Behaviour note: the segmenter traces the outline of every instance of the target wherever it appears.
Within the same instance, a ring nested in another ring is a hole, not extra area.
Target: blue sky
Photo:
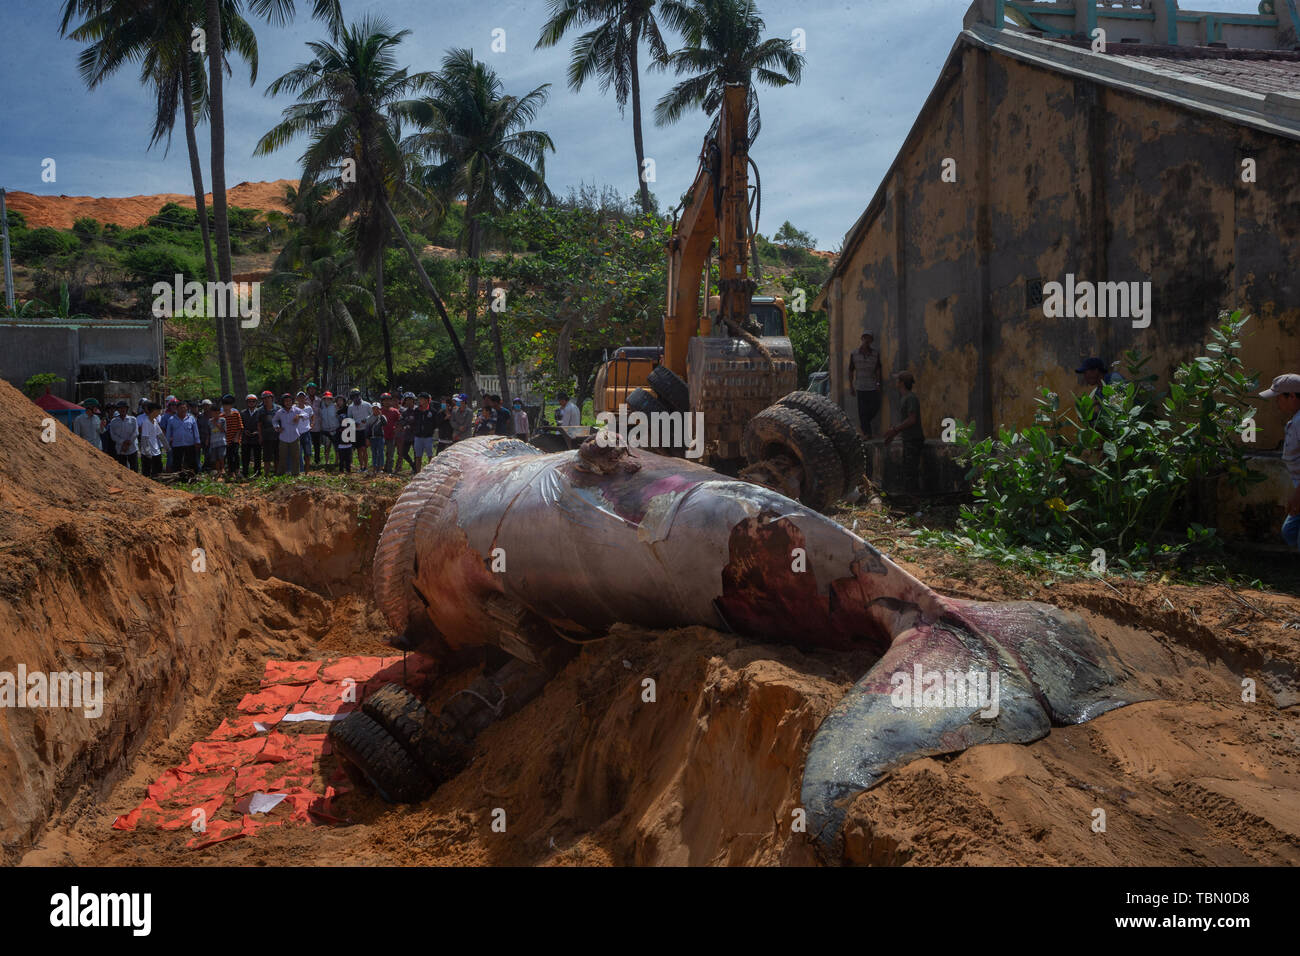
[[[752,151],[764,185],[761,232],[769,235],[786,219],[811,232],[822,249],[835,249],[875,191],[932,86],[958,32],[969,0],[854,0],[850,2],[767,0],[759,3],[769,36],[789,37],[796,28],[806,31],[807,64],[802,85],[760,91],[764,128]],[[92,93],[84,89],[75,67],[80,45],[58,36],[60,0],[0,0],[0,187],[43,194],[118,196],[192,190],[180,123],[170,150],[145,151],[151,125],[152,98],[129,68]],[[630,108],[622,119],[613,98],[592,84],[575,94],[565,84],[570,41],[551,49],[533,50],[548,8],[542,0],[342,0],[347,19],[378,13],[411,32],[398,51],[414,70],[436,69],[446,48],[466,45],[497,69],[509,93],[520,93],[549,81],[551,96],[534,126],[550,132],[558,150],[547,159],[548,183],[559,194],[580,183],[609,184],[630,195],[637,188]],[[290,100],[264,96],[269,82],[309,56],[304,42],[322,37],[323,27],[306,16],[310,0],[300,0],[297,22],[281,29],[256,21],[260,55],[258,82],[250,88],[246,69],[236,60],[234,79],[226,83],[227,183],[297,177],[298,142],[269,157],[253,158],[252,149]],[[652,106],[673,81],[668,74],[650,72],[643,79],[647,155],[656,159],[657,182],[651,185],[664,209],[676,203],[691,181],[707,119],[697,112],[664,129],[653,126]],[[1254,4],[1238,0],[1199,0],[1187,8],[1254,12]],[[57,183],[41,182],[41,161],[48,156],[57,162]],[[206,187],[210,189],[205,128],[199,128]],[[490,51],[495,28],[505,29],[505,52]]]

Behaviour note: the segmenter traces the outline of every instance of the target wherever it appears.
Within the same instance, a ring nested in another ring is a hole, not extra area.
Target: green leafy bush
[[[970,425],[959,429],[960,460],[967,464],[976,504],[961,511],[962,532],[973,544],[990,551],[1024,545],[1043,550],[1084,554],[1101,547],[1115,560],[1129,564],[1212,540],[1214,531],[1192,521],[1189,507],[1210,479],[1224,479],[1239,493],[1263,477],[1247,468],[1240,435],[1255,413],[1247,398],[1256,384],[1239,360],[1240,333],[1247,320],[1238,312],[1223,316],[1203,354],[1179,366],[1164,394],[1153,391],[1155,376],[1143,373],[1148,360],[1133,351],[1125,354],[1129,381],[1103,386],[1099,397],[1088,391],[1063,404],[1061,396],[1044,389],[1038,399],[1034,425],[1019,431],[1000,429],[997,436],[974,442]]]
[[[41,227],[36,229],[25,231],[12,237],[11,252],[14,261],[24,264],[35,264],[44,259],[70,254],[80,248],[77,239],[72,235],[50,227]]]

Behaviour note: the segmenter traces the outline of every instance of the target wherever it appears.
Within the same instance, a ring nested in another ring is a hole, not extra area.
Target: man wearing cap
[[[873,422],[880,410],[882,402],[882,363],[880,353],[873,348],[874,335],[869,329],[862,333],[859,348],[851,352],[848,371],[857,399],[860,432],[867,440],[872,438]]]
[[[452,429],[452,441],[457,442],[470,437],[473,423],[473,412],[468,406],[466,394],[454,395],[454,405],[449,411],[449,418]]]
[[[1290,548],[1300,548],[1300,373],[1286,373],[1275,378],[1269,388],[1259,393],[1261,398],[1273,399],[1286,420],[1282,459],[1293,486],[1293,491],[1285,503],[1286,516],[1281,529],[1282,538]]]
[[[299,389],[292,406],[301,412],[305,412],[305,416],[298,419],[297,429],[301,448],[299,469],[293,474],[306,473],[309,469],[311,460],[312,446],[311,425],[314,415],[309,396],[305,391]]]
[[[109,432],[116,458],[119,463],[133,471],[137,471],[138,449],[138,424],[134,416],[130,414],[128,404],[124,399],[116,404],[116,415],[109,423]]]
[[[100,449],[100,441],[101,421],[98,412],[100,403],[94,398],[88,398],[82,403],[85,413],[74,420],[72,429],[73,433],[97,449]]]
[[[300,404],[294,404],[294,398],[288,393],[284,393],[280,400],[280,407],[273,415],[273,424],[278,436],[278,460],[277,473],[283,475],[298,475],[302,469],[302,435],[310,426],[310,411]]]
[[[241,412],[242,421],[244,426],[241,451],[241,471],[244,478],[248,478],[251,472],[260,476],[261,470],[261,435],[258,420],[260,416],[257,395],[247,394],[245,400],[245,407]],[[253,469],[253,460],[255,456],[257,461],[256,470]]]

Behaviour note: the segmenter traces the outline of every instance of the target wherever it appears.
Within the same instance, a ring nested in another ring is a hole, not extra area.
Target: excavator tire
[[[437,719],[425,707],[417,696],[399,684],[389,683],[366,698],[362,705],[362,711],[383,727],[407,752],[427,775],[433,775],[433,770],[442,763],[443,749],[437,744]]]
[[[670,411],[665,404],[653,393],[643,388],[637,388],[628,395],[626,402],[630,411],[641,412],[647,414]]]
[[[365,712],[355,712],[331,724],[329,736],[333,749],[344,764],[349,776],[355,780],[358,774],[388,803],[417,803],[427,798],[435,789],[434,782],[424,773],[404,747],[380,724]]]
[[[747,424],[742,443],[742,449],[748,462],[752,465],[764,460],[784,455],[797,461],[802,471],[800,501],[820,512],[839,499],[845,491],[844,469],[830,439],[822,431],[815,420],[800,410],[777,404],[764,409]]]
[[[660,365],[653,369],[647,377],[647,382],[669,410],[684,414],[690,411],[690,399],[688,386],[682,378],[665,366]]]
[[[856,488],[864,475],[866,467],[865,449],[857,432],[846,413],[834,402],[824,396],[806,391],[794,391],[779,400],[776,404],[799,410],[814,420],[823,433],[832,441],[844,471],[845,491]]]

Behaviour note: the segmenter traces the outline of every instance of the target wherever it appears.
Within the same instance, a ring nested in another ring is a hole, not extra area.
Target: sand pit
[[[105,673],[107,707],[98,721],[64,710],[0,709],[0,831],[7,863],[76,864],[722,865],[819,863],[805,836],[791,831],[807,744],[822,719],[871,659],[751,643],[702,628],[657,633],[623,626],[573,659],[537,700],[479,737],[471,764],[418,806],[390,806],[362,788],[337,797],[331,807],[340,825],[273,827],[252,837],[188,850],[189,831],[113,831],[112,822],[138,805],[150,784],[210,734],[259,686],[267,660],[391,654],[384,623],[370,600],[370,557],[392,496],[287,489],[272,497],[200,498],[132,476],[64,430],[52,447],[39,442],[39,413],[21,394],[0,383],[0,406],[16,436],[0,449],[0,669],[99,669]],[[978,864],[1294,864],[1300,861],[1300,629],[1300,600],[1274,594],[1152,584],[1090,582],[1042,588],[993,567],[905,566],[946,593],[978,599],[1037,599],[1078,611],[1132,663],[1153,698],[1024,745],[993,745],[911,763],[854,801],[839,862],[881,865]],[[437,675],[430,702],[436,707],[479,673],[472,659]],[[657,682],[657,701],[643,702],[640,682],[649,675]],[[196,546],[208,555],[207,572],[190,570]],[[1256,701],[1243,701],[1242,678],[1255,680]]]
[[[194,193],[170,193],[123,197],[49,196],[18,191],[6,193],[7,206],[22,213],[29,228],[48,227],[70,230],[77,218],[88,217],[129,228],[142,226],[167,203],[174,203],[190,209],[195,209]],[[228,189],[228,205],[237,207],[284,212],[290,211],[285,196],[286,187],[296,187],[298,180],[241,183]],[[211,210],[212,196],[209,192],[204,199]]]

